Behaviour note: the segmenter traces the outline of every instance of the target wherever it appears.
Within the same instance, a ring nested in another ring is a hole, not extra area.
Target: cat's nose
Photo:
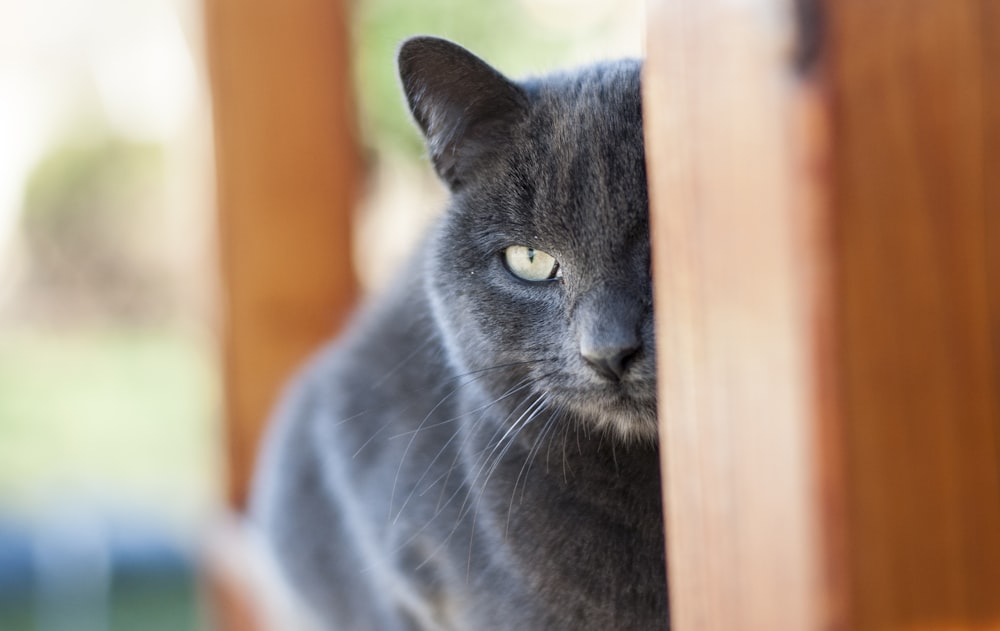
[[[581,354],[588,364],[604,377],[614,380],[621,380],[628,367],[639,350],[640,345],[636,342],[618,346],[595,348],[581,348]]]
[[[630,288],[601,286],[585,294],[578,304],[574,317],[580,355],[593,370],[604,378],[614,381],[622,380],[642,347],[641,325],[647,312],[641,295]]]

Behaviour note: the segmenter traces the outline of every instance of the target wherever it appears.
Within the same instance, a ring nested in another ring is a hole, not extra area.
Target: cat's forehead
[[[646,231],[648,204],[646,190],[639,77],[640,64],[634,60],[594,66],[572,74],[558,75],[527,86],[533,108],[522,129],[523,136],[513,166],[520,171],[520,180],[531,182],[533,203],[521,209],[531,216],[525,218],[543,233],[551,231],[554,239],[561,237],[593,243],[613,241],[616,234],[624,239]]]
[[[559,74],[526,86],[531,102],[530,110],[520,130],[522,136],[517,144],[521,149],[517,157],[532,173],[528,175],[557,195],[583,193],[604,183],[604,194],[633,193],[645,178],[640,87],[639,82],[640,64],[633,60],[596,65],[571,73]]]
[[[527,124],[529,131],[536,137],[548,135],[548,142],[562,142],[595,144],[601,142],[641,143],[641,120],[640,63],[632,59],[615,62],[605,62],[571,72],[554,74],[543,79],[528,81],[523,84],[531,103]]]

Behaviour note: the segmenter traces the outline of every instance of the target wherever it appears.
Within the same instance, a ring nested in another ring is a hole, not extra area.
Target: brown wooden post
[[[652,222],[669,576],[674,630],[804,631],[818,628],[821,605],[821,545],[818,535],[818,483],[812,455],[819,409],[815,284],[824,282],[819,265],[822,247],[812,232],[815,209],[802,207],[806,189],[796,123],[802,87],[789,64],[793,28],[785,1],[662,0],[651,3],[644,83]]]
[[[803,73],[793,67],[791,52],[797,36],[791,1],[655,0],[650,5],[646,91],[647,147],[651,184],[669,570],[674,630],[979,630],[1000,628],[1000,253],[1000,72],[1000,10],[992,0],[841,0],[811,3],[825,12],[818,63]]]
[[[229,497],[234,507],[243,506],[260,431],[282,383],[311,350],[335,331],[355,299],[356,285],[350,262],[351,211],[359,188],[360,173],[351,90],[346,2],[336,0],[295,0],[288,2],[266,2],[262,0],[205,0],[207,45],[212,81],[217,163],[219,236],[222,271],[224,362],[226,393],[226,434],[229,462]]]
[[[995,195],[1000,171],[989,172],[990,158],[1000,147],[990,132],[999,122],[989,77],[1000,58],[987,53],[1000,37],[993,0],[884,1],[876,3],[854,0],[828,3],[829,49],[826,61],[834,139],[830,195],[833,211],[829,219],[839,237],[835,259],[838,330],[842,345],[834,359],[840,371],[843,445],[849,465],[844,481],[848,510],[849,562],[855,629],[1000,629],[1000,384],[995,341],[1000,332],[990,306],[990,281],[1000,270],[990,265],[986,228],[1000,216]]]

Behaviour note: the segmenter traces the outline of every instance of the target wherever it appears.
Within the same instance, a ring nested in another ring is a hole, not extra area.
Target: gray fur
[[[453,191],[449,208],[386,295],[366,306],[341,338],[321,353],[293,382],[275,418],[258,473],[250,510],[272,544],[290,582],[330,629],[580,630],[664,629],[668,624],[655,410],[655,374],[646,187],[637,60],[603,64],[514,84],[457,45],[430,37],[405,42],[399,54],[403,87],[439,174]],[[562,265],[562,279],[532,284],[511,275],[501,254],[508,245],[527,245],[552,254]],[[605,367],[613,360],[621,378]]]

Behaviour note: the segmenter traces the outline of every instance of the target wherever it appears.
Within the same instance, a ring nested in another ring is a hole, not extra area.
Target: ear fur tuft
[[[460,46],[444,39],[426,36],[410,38],[402,44],[398,54],[399,73],[409,107],[426,140],[431,158],[439,175],[454,191],[473,175],[479,162],[494,154],[508,136],[507,131],[528,112],[528,99],[523,90],[485,62]]]

